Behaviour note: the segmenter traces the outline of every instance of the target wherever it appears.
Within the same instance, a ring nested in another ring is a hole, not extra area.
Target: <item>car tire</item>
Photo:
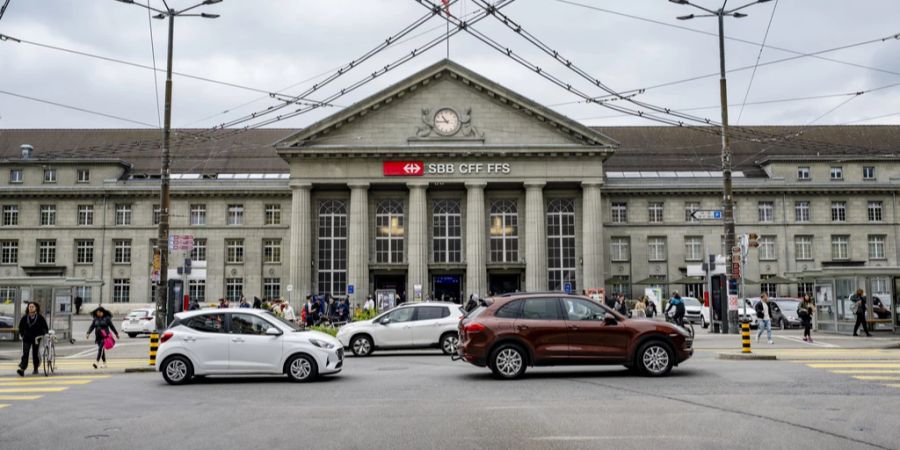
[[[138,334],[139,333],[128,333],[126,334],[130,337],[128,338],[136,338]]]
[[[355,356],[361,357],[370,356],[374,348],[374,345],[371,338],[366,335],[359,335],[361,336],[356,336],[351,340],[350,345],[351,350]]]
[[[650,341],[641,346],[636,356],[636,363],[640,370],[644,375],[652,377],[658,377],[667,375],[671,370],[674,365],[674,353],[668,345],[660,341]]]
[[[185,384],[190,381],[193,376],[193,368],[191,362],[185,357],[179,355],[168,358],[164,361],[161,370],[164,380],[171,385],[180,385]]]
[[[313,357],[301,354],[292,356],[285,365],[285,371],[291,381],[298,382],[307,382],[315,379],[318,375],[317,365]]]
[[[709,324],[706,321],[704,317],[701,317],[701,327],[704,329],[708,328]]]
[[[459,341],[459,337],[457,333],[453,332],[448,332],[441,336],[440,343],[440,347],[442,351],[445,355],[451,355],[455,354],[458,347]]]
[[[511,344],[503,344],[493,351],[489,359],[489,365],[494,376],[500,379],[513,379],[521,377],[524,373],[526,369],[526,354],[519,346]]]

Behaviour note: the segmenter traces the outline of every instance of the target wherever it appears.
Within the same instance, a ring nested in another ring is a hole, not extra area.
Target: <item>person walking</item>
[[[798,306],[797,311],[798,316],[800,319],[804,330],[803,339],[805,342],[812,343],[811,332],[812,321],[814,312],[814,306],[809,295],[808,294],[804,294],[801,301]]]
[[[75,309],[75,313],[76,315],[80,315],[81,314],[81,310],[83,303],[83,298],[80,296],[76,296],[74,300]]]
[[[119,338],[119,334],[113,323],[111,314],[101,306],[100,306],[92,312],[93,320],[86,334],[86,338],[89,338],[92,331],[95,333],[95,342],[98,347],[98,351],[96,360],[93,364],[93,368],[97,369],[102,359],[102,367],[106,369],[107,365],[106,354],[107,340],[111,334],[115,335],[117,341]]]
[[[632,312],[634,318],[642,318],[646,317],[646,302],[647,296],[642,296],[635,304],[634,308]]]
[[[315,323],[316,303],[312,301],[312,296],[307,294],[307,301],[304,307],[304,311],[305,321],[306,326],[313,326]]]
[[[254,299],[252,307],[254,309],[261,309],[262,307],[262,301],[259,297],[255,296],[254,295]]]
[[[763,332],[766,331],[769,344],[775,344],[772,338],[771,321],[771,306],[769,302],[768,296],[766,293],[762,293],[760,302],[756,304],[755,309],[758,322],[758,333],[756,339],[757,343]]]
[[[866,316],[867,307],[863,289],[858,289],[854,295],[849,299],[854,304],[850,307],[856,316],[856,322],[853,331],[853,336],[858,336],[858,330],[861,326],[867,337],[871,337],[867,323]]]
[[[39,347],[36,338],[46,335],[49,330],[48,324],[45,319],[40,313],[40,306],[34,302],[28,302],[26,309],[26,314],[21,318],[18,328],[18,335],[22,338],[23,352],[17,373],[20,376],[24,376],[27,368],[29,351],[32,351],[33,361],[33,374],[37,374],[40,363]]]
[[[645,312],[646,317],[651,318],[655,316],[657,312],[657,310],[656,303],[645,296],[646,301],[646,305]]]
[[[295,325],[297,318],[295,312],[293,308],[289,302],[285,302],[285,305],[283,309],[284,319]]]

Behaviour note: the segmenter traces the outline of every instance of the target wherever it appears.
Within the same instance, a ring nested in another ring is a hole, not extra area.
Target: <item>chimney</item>
[[[20,144],[21,155],[21,159],[26,160],[28,160],[32,158],[33,150],[33,146],[28,144],[22,144],[21,146]]]

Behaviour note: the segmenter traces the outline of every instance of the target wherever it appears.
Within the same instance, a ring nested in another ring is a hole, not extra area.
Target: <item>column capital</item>
[[[581,184],[582,188],[597,187],[602,187],[604,183],[602,183],[604,182],[599,180],[596,180],[592,181],[583,181]]]
[[[312,187],[312,183],[300,180],[290,180],[289,185],[290,189],[311,189]]]
[[[411,181],[406,183],[406,185],[410,190],[415,189],[424,189],[428,187],[429,186],[429,182],[425,181]]]
[[[530,180],[523,183],[526,189],[542,189],[545,187],[546,183],[545,181],[537,180]]]
[[[471,189],[480,188],[482,189],[486,187],[487,183],[488,182],[482,181],[473,180],[471,181],[467,181],[464,183],[467,189]]]
[[[355,182],[351,182],[347,183],[348,187],[351,189],[367,189],[371,186],[369,182],[363,182],[353,181]]]

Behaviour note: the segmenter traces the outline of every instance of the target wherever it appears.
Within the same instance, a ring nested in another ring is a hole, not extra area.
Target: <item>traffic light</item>
[[[758,241],[759,235],[755,233],[749,233],[748,236],[748,247],[753,248],[757,248],[759,245]]]

